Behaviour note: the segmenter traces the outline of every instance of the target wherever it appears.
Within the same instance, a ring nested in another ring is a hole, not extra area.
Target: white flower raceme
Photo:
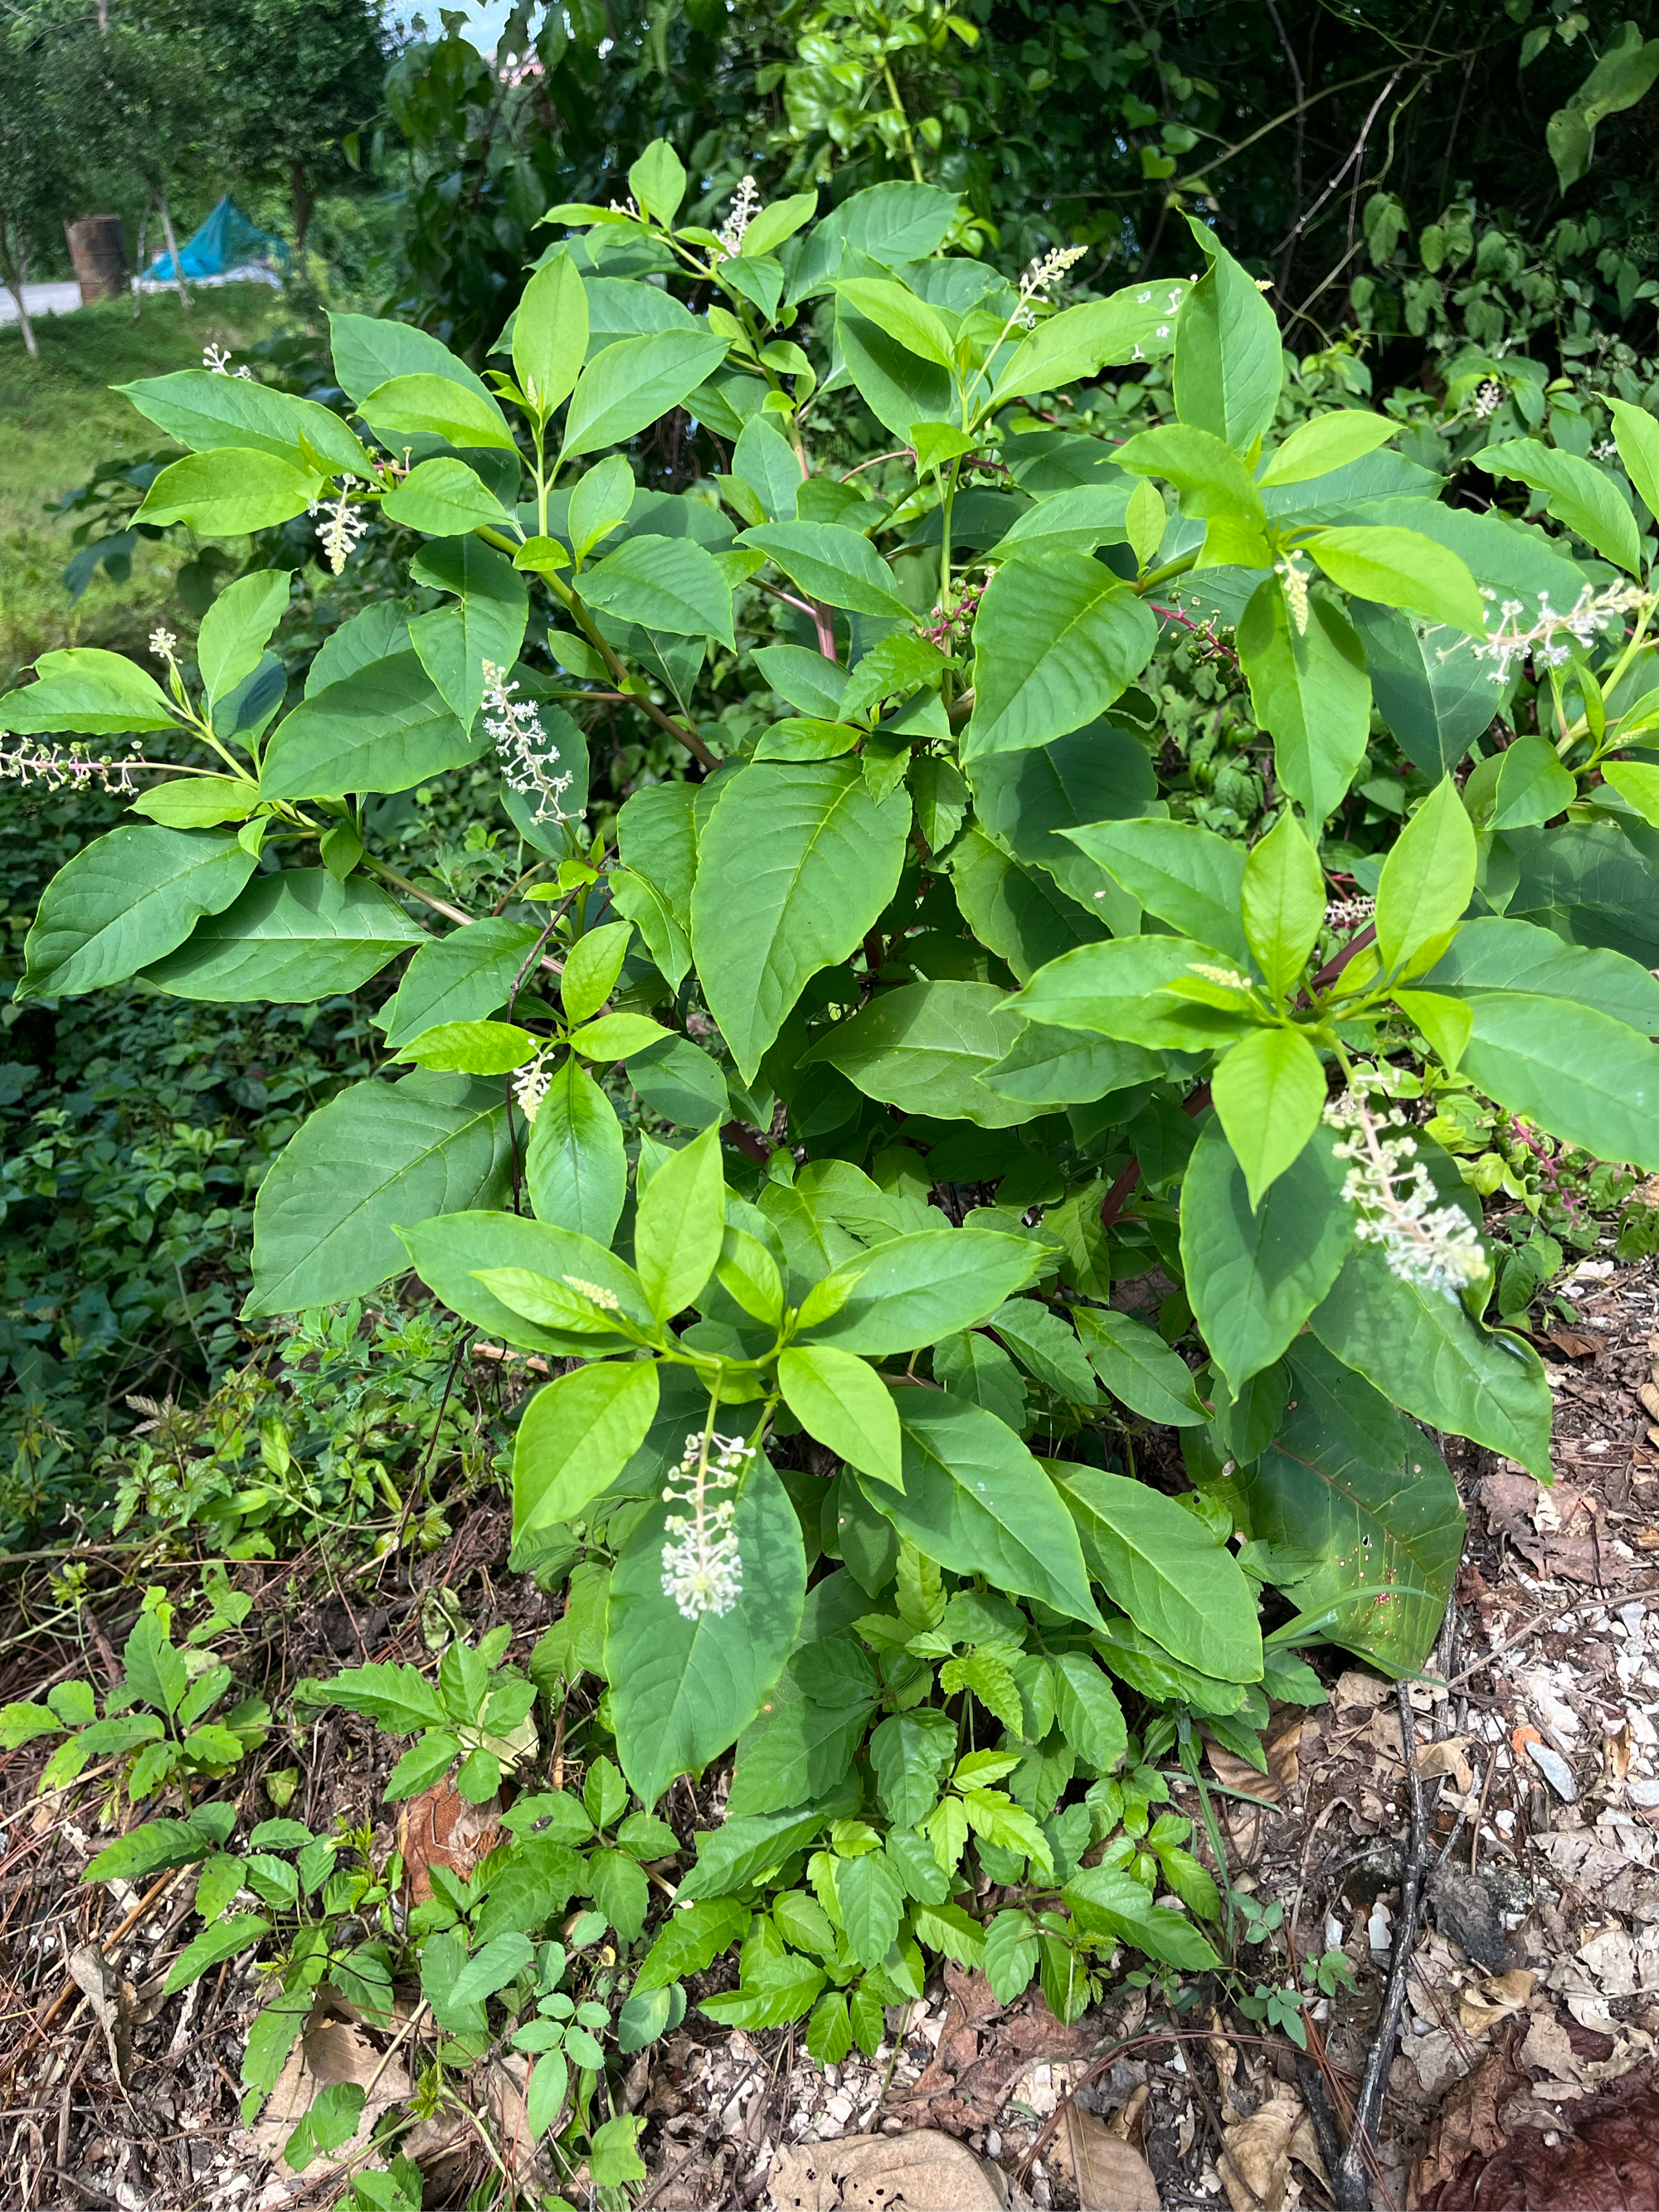
[[[150,635],[149,641],[149,651],[157,658],[171,660],[177,643],[177,637],[164,627],[158,627]]]
[[[761,206],[761,197],[754,176],[745,174],[730,206],[726,221],[718,234],[722,258],[734,258],[739,253],[744,234]]]
[[[573,779],[569,773],[556,774],[561,757],[557,747],[548,740],[533,702],[516,696],[520,686],[499,665],[487,659],[483,663],[485,727],[495,747],[506,783],[516,792],[536,801],[535,821],[567,820],[560,802]]]
[[[1341,1196],[1359,1214],[1355,1233],[1361,1241],[1377,1243],[1389,1268],[1400,1279],[1455,1297],[1463,1286],[1480,1279],[1487,1267],[1474,1226],[1460,1207],[1437,1205],[1437,1194],[1398,1106],[1374,1114],[1362,1089],[1350,1087],[1324,1109],[1324,1122],[1342,1134],[1332,1149],[1336,1158],[1350,1163]]]
[[[1275,571],[1280,580],[1287,603],[1298,635],[1306,635],[1310,616],[1309,586],[1312,573],[1303,565],[1298,556],[1293,552],[1286,555],[1275,563]]]
[[[1333,929],[1357,929],[1369,923],[1375,914],[1375,899],[1362,895],[1330,902],[1326,908],[1325,925]]]
[[[540,1106],[549,1091],[552,1071],[550,1048],[544,1048],[533,1059],[515,1071],[512,1081],[514,1097],[526,1121],[533,1125]]]
[[[90,756],[82,744],[68,745],[20,738],[11,751],[0,743],[0,780],[15,781],[26,787],[38,783],[52,791],[66,788],[81,791],[94,784],[106,792],[125,795],[137,790],[131,771],[137,766],[168,766],[137,759],[143,744],[137,738],[131,742],[131,760]]]
[[[1248,991],[1250,987],[1248,979],[1231,968],[1201,963],[1189,963],[1188,971],[1208,981],[1224,988]]]
[[[1474,402],[1474,412],[1479,421],[1488,421],[1502,403],[1504,397],[1503,388],[1492,380],[1486,380],[1480,384],[1476,392]]]
[[[723,1614],[732,1610],[742,1591],[742,1563],[734,1526],[736,1501],[732,1493],[756,1449],[740,1437],[725,1437],[711,1431],[687,1435],[684,1456],[672,1473],[663,1493],[665,1502],[687,1510],[667,1516],[664,1526],[672,1540],[663,1547],[662,1589],[685,1618],[695,1620],[708,1613]]]
[[[232,357],[228,350],[210,342],[204,349],[202,366],[213,374],[234,376],[244,380],[252,380],[252,372],[246,364],[232,370],[230,364]]]
[[[317,532],[318,540],[332,574],[341,574],[347,560],[369,526],[368,511],[350,505],[345,485],[355,480],[348,473],[334,501],[311,503],[307,513],[313,518],[321,516]]]
[[[1522,601],[1510,598],[1499,605],[1498,628],[1470,647],[1475,659],[1491,662],[1489,674],[1493,684],[1503,684],[1516,661],[1530,657],[1537,666],[1559,666],[1571,659],[1570,638],[1588,647],[1601,628],[1621,623],[1626,614],[1656,605],[1656,598],[1633,583],[1620,581],[1598,592],[1587,582],[1571,610],[1562,611],[1552,607],[1547,592],[1539,594],[1536,618],[1524,629],[1517,625],[1524,609]],[[1482,597],[1493,600],[1496,593],[1482,586]]]
[[[616,1312],[620,1310],[620,1302],[616,1294],[605,1288],[586,1279],[567,1274],[562,1278],[566,1284],[594,1305],[605,1311]]]

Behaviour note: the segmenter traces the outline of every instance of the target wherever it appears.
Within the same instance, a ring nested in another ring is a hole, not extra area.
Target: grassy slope
[[[70,525],[47,511],[106,457],[143,455],[168,444],[111,386],[200,363],[203,347],[210,340],[236,351],[292,324],[293,315],[279,295],[262,285],[246,283],[198,293],[188,314],[173,295],[147,296],[137,323],[126,301],[39,321],[40,362],[29,362],[15,325],[0,330],[0,691],[10,687],[40,653],[70,644],[96,644],[142,653],[145,635],[167,603],[169,580],[184,555],[178,546],[143,544],[126,585],[112,586],[102,569],[77,606],[71,608],[60,574],[70,551]]]

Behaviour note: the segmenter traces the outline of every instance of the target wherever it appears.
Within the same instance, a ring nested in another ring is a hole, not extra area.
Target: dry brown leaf
[[[1307,2109],[1295,2092],[1279,2086],[1270,2100],[1249,2118],[1224,2129],[1224,2150],[1217,2165],[1233,2212],[1282,2212],[1292,2158],[1329,2188]]]
[[[133,1987],[95,1944],[88,1944],[73,1953],[67,1962],[70,1978],[84,1994],[94,2019],[104,2034],[112,2068],[122,2089],[126,2088],[137,1996]]]
[[[323,2089],[335,2083],[356,2083],[368,2092],[356,2133],[332,2154],[319,2154],[305,2170],[313,2180],[335,2173],[362,2153],[376,2120],[389,2108],[410,2096],[412,2084],[398,2053],[382,2067],[382,2053],[356,2027],[344,2021],[314,2014],[293,2050],[251,2135],[260,2153],[282,2173],[292,2173],[282,2153],[295,2126]]]
[[[1460,1990],[1457,2000],[1459,2022],[1466,2033],[1474,2036],[1495,2027],[1528,2005],[1539,1977],[1533,1969],[1516,1968],[1486,1980],[1479,1988]]]
[[[1333,1701],[1339,1712],[1347,1711],[1351,1713],[1375,1709],[1390,1695],[1390,1685],[1377,1676],[1358,1669],[1346,1670],[1337,1680],[1333,1692]]]
[[[1070,2177],[1076,2190],[1080,2212],[1161,2212],[1161,2198],[1152,2171],[1140,2154],[1072,2100],[1065,2108],[1065,2124],[1054,2140],[1053,2162]]]
[[[1003,2212],[1004,2198],[979,2159],[963,2144],[936,2130],[922,2130],[899,2136],[862,2136],[795,2148],[781,2147],[767,2178],[774,2212]]]
[[[1458,1790],[1467,1795],[1472,1788],[1473,1777],[1465,1750],[1471,1739],[1466,1735],[1442,1739],[1420,1748],[1417,1761],[1419,1776],[1425,1780],[1443,1776],[1451,1778]]]
[[[1659,2092],[1651,2067],[1637,2068],[1571,2108],[1571,2125],[1547,2112],[1539,2116],[1549,2124],[1516,2126],[1491,2147],[1478,2146],[1417,2201],[1434,2212],[1459,2212],[1474,2204],[1522,2212],[1644,2212],[1659,2204]]]
[[[397,1842],[404,1863],[409,1902],[412,1905],[428,1901],[433,1894],[429,1869],[435,1864],[454,1873],[461,1880],[469,1880],[481,1861],[501,1839],[499,1798],[494,1796],[481,1805],[470,1804],[448,1780],[443,1780],[404,1802],[398,1817]]]

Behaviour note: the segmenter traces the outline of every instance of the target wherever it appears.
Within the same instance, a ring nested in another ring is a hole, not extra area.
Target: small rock
[[[1642,1779],[1631,1782],[1627,1786],[1626,1795],[1632,1804],[1644,1808],[1659,1808],[1659,1780]]]
[[[1577,1802],[1578,1793],[1572,1771],[1564,1758],[1549,1747],[1539,1741],[1528,1740],[1525,1747],[1528,1754],[1561,1800],[1569,1805]]]

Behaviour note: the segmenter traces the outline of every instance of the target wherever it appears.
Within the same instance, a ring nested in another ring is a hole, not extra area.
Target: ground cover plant
[[[719,231],[678,222],[686,176],[662,143],[634,164],[625,207],[569,206],[484,376],[410,326],[333,317],[334,408],[216,366],[137,381],[129,396],[185,453],[149,486],[139,519],[214,539],[312,524],[330,567],[385,580],[316,653],[295,702],[270,641],[289,606],[290,571],[253,566],[218,593],[190,657],[158,629],[151,666],[92,647],[46,653],[0,724],[132,803],[47,884],[25,947],[24,1008],[126,984],[214,1006],[307,1006],[391,976],[373,1068],[303,1121],[258,1190],[247,1316],[265,1321],[371,1297],[410,1272],[437,1309],[547,1371],[517,1424],[511,1468],[515,1564],[567,1601],[522,1673],[500,1637],[448,1636],[438,1674],[368,1662],[301,1689],[407,1739],[389,1793],[513,1798],[501,1847],[400,1922],[371,1844],[273,1820],[233,1847],[216,1784],[266,1723],[157,1598],[132,1632],[115,1698],[70,1682],[4,1723],[124,1764],[130,1798],[179,1801],[111,1844],[94,1880],[198,1863],[202,1926],[171,1986],[253,1949],[273,1969],[243,2074],[257,2112],[325,1978],[379,2020],[412,1955],[440,2040],[424,2107],[505,2039],[532,2060],[526,2123],[617,2189],[638,2175],[632,2118],[604,2106],[605,2035],[628,2053],[679,2021],[692,1979],[736,1947],[736,1984],[695,2001],[745,2029],[797,2021],[821,2062],[869,2049],[942,1954],[1076,2019],[1125,1945],[1158,1972],[1217,1968],[1234,1911],[1169,1804],[1170,1771],[1197,1777],[1200,1731],[1257,1765],[1269,1702],[1322,1697],[1303,1650],[1324,1642],[1403,1677],[1422,1667],[1457,1572],[1463,1514],[1434,1432],[1468,1438],[1547,1480],[1550,1392],[1495,1260],[1481,1191],[1547,1206],[1535,1159],[1659,1169],[1652,866],[1659,824],[1659,696],[1647,678],[1659,421],[1620,398],[1598,464],[1522,434],[1480,448],[1493,503],[1477,512],[1396,448],[1401,417],[1291,394],[1273,310],[1210,229],[1193,223],[1194,276],[1064,305],[1067,252],[1011,279],[951,246],[956,196],[900,180],[818,205],[738,194]],[[524,852],[480,896],[410,877],[385,825],[487,768]],[[590,823],[588,734],[639,713],[688,764]],[[679,410],[723,443],[718,475],[676,493],[638,483],[632,447]],[[723,1818],[688,1841],[668,1820],[672,1785],[733,1760]],[[1155,669],[1177,637],[1209,672],[1208,718],[1166,716]],[[1091,415],[1092,380],[1146,362],[1136,422]],[[348,2097],[306,2124],[337,2147],[362,2117]],[[653,1930],[652,1874],[676,1895]]]

